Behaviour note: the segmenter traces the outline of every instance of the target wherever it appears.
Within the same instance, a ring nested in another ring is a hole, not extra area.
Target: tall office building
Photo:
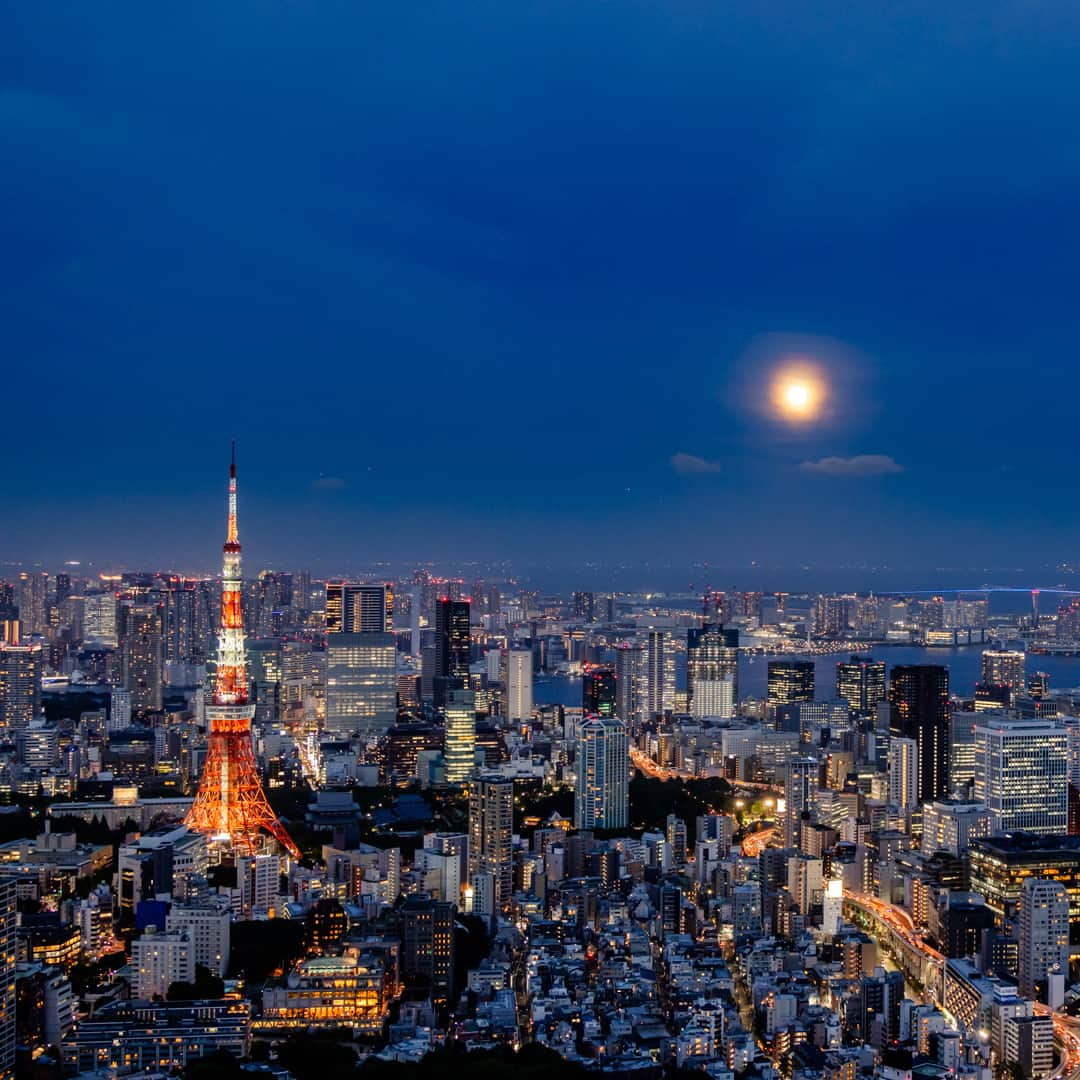
[[[789,760],[785,780],[784,847],[789,848],[801,848],[803,827],[810,820],[817,797],[819,770],[818,761],[812,757],[794,757]]]
[[[596,717],[584,721],[579,730],[577,749],[577,778],[575,798],[575,824],[578,829],[613,829],[626,827],[628,820],[629,749],[627,730],[622,721],[614,718]]]
[[[1019,958],[1019,991],[1026,999],[1047,1001],[1047,981],[1049,975],[1060,973],[1067,979],[1069,971],[1069,945],[1070,941],[1069,898],[1065,887],[1061,882],[1028,877],[1023,884],[1020,905]]]
[[[393,631],[393,589],[389,584],[328,582],[326,586],[325,620],[327,633],[383,633]]]
[[[466,782],[474,771],[476,755],[476,716],[475,693],[470,689],[457,688],[449,690],[445,710],[445,731],[444,754],[447,782],[456,784]]]
[[[985,650],[982,654],[981,675],[981,683],[993,686],[1007,686],[1014,695],[1023,694],[1026,688],[1025,673],[1026,654],[1022,651],[1014,650]]]
[[[116,594],[111,591],[87,593],[83,598],[83,637],[85,645],[106,648],[117,648],[119,641],[118,614],[118,602]]]
[[[918,746],[918,801],[922,803],[946,797],[949,789],[950,702],[948,668],[936,665],[899,665],[892,669],[889,696],[891,707],[890,735],[894,737],[913,738]]]
[[[911,813],[918,805],[918,746],[915,739],[896,737],[889,741],[888,760],[889,802],[905,813]]]
[[[618,646],[615,651],[616,703],[616,715],[630,726],[642,719],[644,711],[646,683],[645,676],[645,651],[638,642],[627,642]]]
[[[354,734],[385,734],[395,722],[397,713],[396,644],[394,634],[387,632],[371,632],[349,633],[327,633],[326,712],[324,730],[335,737],[346,738]]]
[[[768,662],[767,700],[771,706],[808,702],[813,702],[815,698],[815,666],[813,661],[800,661],[778,660]]]
[[[513,890],[513,780],[497,774],[488,774],[479,776],[470,786],[469,799],[469,830],[468,859],[470,880],[477,874],[492,874],[495,884],[495,903],[501,910],[509,907]]]
[[[160,712],[163,707],[163,663],[164,649],[163,626],[163,607],[159,604],[124,604],[121,609],[122,666],[124,687],[131,693],[132,714],[137,718],[155,712]]]
[[[975,726],[974,799],[988,807],[994,834],[1021,831],[1057,835],[1066,835],[1068,818],[1067,776],[1068,762],[1066,729],[1046,720],[1018,720],[984,717]]]
[[[617,716],[617,686],[615,670],[611,665],[586,665],[583,677],[583,715]]]
[[[717,624],[707,623],[699,628],[690,628],[687,633],[687,689],[691,714],[697,718],[710,717],[732,719],[737,715],[739,699],[738,678],[738,629],[726,629]]]
[[[869,657],[851,656],[849,661],[836,663],[836,696],[847,701],[853,718],[866,722],[872,722],[875,718],[877,704],[888,699],[887,689],[886,668],[884,661],[877,661]]]
[[[42,648],[41,644],[25,645],[10,645],[0,644],[0,725],[9,732],[29,725],[41,713]]]
[[[17,912],[17,885],[14,877],[6,878],[0,877],[0,1080],[13,1080],[15,1073],[16,1049],[16,1002]]]
[[[950,790],[961,795],[969,795],[974,778],[975,766],[975,733],[976,713],[954,710],[950,720],[950,758],[949,781]]]
[[[668,631],[654,629],[649,631],[646,646],[646,695],[645,710],[648,718],[659,716],[674,709],[676,688],[676,674],[675,655]]]
[[[433,654],[434,668],[432,676],[432,690],[434,702],[439,707],[445,704],[447,692],[454,687],[454,679],[468,680],[471,648],[470,600],[452,599],[445,596],[439,599],[435,607],[435,638]]]
[[[509,722],[516,723],[531,720],[533,709],[533,654],[531,649],[518,649],[512,648],[505,655],[506,675],[506,715]]]

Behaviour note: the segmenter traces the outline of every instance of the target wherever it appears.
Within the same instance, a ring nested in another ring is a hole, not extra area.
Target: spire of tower
[[[235,439],[232,443],[229,486],[228,491],[228,517],[226,551],[230,545],[235,545],[239,552],[237,520],[237,492],[235,454]]]

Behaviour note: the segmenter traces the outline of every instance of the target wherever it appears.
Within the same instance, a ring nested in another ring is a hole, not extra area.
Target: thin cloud
[[[347,483],[342,477],[321,475],[311,482],[311,490],[322,491],[339,491],[347,488]]]
[[[686,476],[713,474],[720,472],[722,468],[719,462],[708,460],[696,455],[680,452],[673,455],[670,459],[670,464],[676,473]]]
[[[815,461],[805,461],[798,467],[803,471],[833,477],[869,477],[902,473],[905,469],[892,456],[879,454],[846,457],[825,457]]]

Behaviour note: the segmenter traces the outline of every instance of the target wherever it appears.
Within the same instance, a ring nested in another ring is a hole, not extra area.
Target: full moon
[[[793,423],[807,423],[817,418],[822,412],[827,391],[827,387],[821,373],[815,368],[805,364],[781,367],[773,375],[770,398],[777,418]]]

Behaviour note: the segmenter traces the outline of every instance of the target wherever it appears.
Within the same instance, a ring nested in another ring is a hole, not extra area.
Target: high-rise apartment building
[[[0,725],[9,732],[26,727],[41,713],[42,648],[41,644],[23,645],[10,645],[0,644]]]
[[[456,784],[466,782],[474,771],[476,758],[476,712],[475,695],[472,689],[454,688],[449,691],[445,708],[445,731],[444,754],[447,782]]]
[[[707,623],[701,627],[689,629],[687,633],[687,689],[691,714],[697,718],[710,717],[732,719],[737,715],[739,699],[738,668],[738,629],[727,629],[717,624]]]
[[[669,632],[655,629],[649,631],[646,646],[646,713],[648,717],[660,716],[674,709],[676,688],[676,670],[675,655]]]
[[[531,719],[533,710],[533,654],[531,649],[511,648],[505,655],[506,716],[508,721],[514,724]]]
[[[1025,674],[1026,652],[1016,650],[987,650],[982,653],[981,674],[981,683],[990,686],[1006,686],[1014,694],[1023,694],[1026,688]]]
[[[645,650],[636,642],[628,642],[617,646],[615,654],[616,715],[630,726],[643,718],[646,684],[645,673]]]
[[[813,661],[776,660],[768,662],[767,691],[767,703],[772,706],[815,701],[815,666]]]
[[[1047,980],[1051,974],[1062,974],[1067,979],[1069,968],[1070,925],[1069,918],[1069,896],[1062,882],[1033,878],[1024,880],[1020,904],[1019,959],[1019,989],[1024,998],[1046,1000]]]
[[[889,802],[903,812],[910,813],[918,806],[918,746],[915,739],[895,737],[890,740],[888,755]]]
[[[620,719],[594,717],[583,721],[578,733],[577,754],[577,778],[575,798],[575,824],[578,829],[613,829],[626,827],[628,819],[629,747],[626,727]]]
[[[869,657],[850,656],[849,661],[836,663],[836,696],[847,701],[853,718],[866,722],[874,721],[877,704],[888,699],[885,661],[877,661]]]
[[[48,587],[48,573],[25,571],[19,574],[15,589],[15,601],[19,611],[22,633],[22,637],[44,634],[47,625],[46,610]]]
[[[595,616],[596,599],[595,593],[587,591],[575,591],[572,595],[573,612],[574,618],[587,623],[593,623]]]
[[[583,676],[583,715],[617,716],[617,687],[615,669],[609,665],[586,665]]]
[[[991,816],[993,834],[1021,831],[1063,836],[1067,831],[1068,814],[1067,779],[1068,759],[1066,730],[1047,720],[1017,720],[985,716],[975,726],[974,799],[986,806]]]
[[[938,665],[899,665],[892,669],[889,696],[891,708],[890,735],[894,737],[913,738],[918,746],[918,801],[922,803],[947,796],[949,787],[950,706],[948,669]]]
[[[468,855],[470,880],[477,874],[490,873],[495,880],[495,903],[500,908],[508,908],[513,890],[513,780],[497,774],[482,774],[470,785],[469,800],[469,832]]]
[[[122,669],[123,686],[130,692],[133,717],[139,718],[163,709],[163,662],[164,656],[163,609],[160,604],[131,603],[121,607]]]

